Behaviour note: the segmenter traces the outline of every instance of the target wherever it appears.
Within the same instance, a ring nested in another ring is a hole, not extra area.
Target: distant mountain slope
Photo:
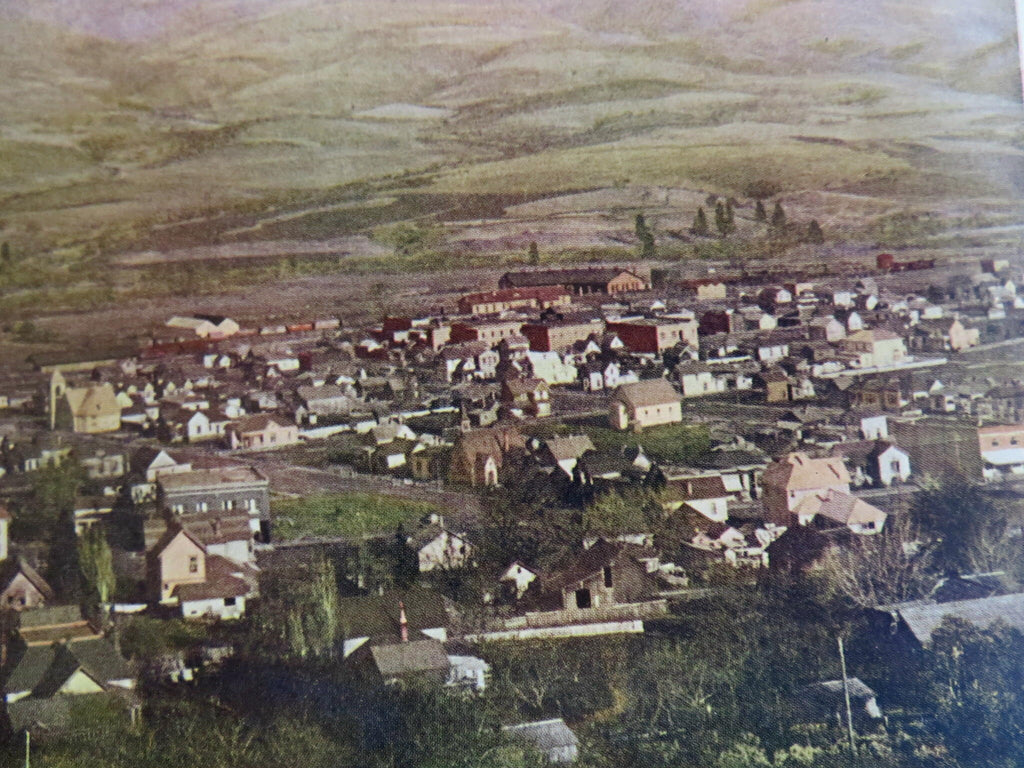
[[[157,220],[193,215],[212,208],[267,205],[366,179],[433,190],[557,192],[584,186],[654,183],[742,194],[745,186],[771,175],[782,191],[840,189],[881,196],[1020,198],[1024,173],[1019,145],[1020,99],[1012,3],[1005,0],[635,0],[110,0],[0,0],[0,205],[15,236],[34,230],[41,241],[143,231]]]

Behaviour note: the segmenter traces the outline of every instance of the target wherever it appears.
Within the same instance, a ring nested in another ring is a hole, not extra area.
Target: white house
[[[532,372],[533,377],[542,379],[549,385],[571,384],[576,382],[578,375],[578,371],[575,365],[563,358],[557,352],[544,352],[530,351],[526,353]]]

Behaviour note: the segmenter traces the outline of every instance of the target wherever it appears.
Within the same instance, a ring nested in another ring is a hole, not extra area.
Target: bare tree
[[[824,562],[825,575],[837,590],[861,606],[874,606],[921,598],[932,585],[934,580],[932,549],[922,543],[918,529],[908,515],[897,515],[890,518],[883,532],[873,535],[855,536],[848,546],[833,549]]]

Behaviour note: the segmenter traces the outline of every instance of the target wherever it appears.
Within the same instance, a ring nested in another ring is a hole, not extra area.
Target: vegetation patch
[[[407,525],[437,509],[433,506],[423,502],[410,501],[389,496],[363,493],[342,493],[338,494],[322,494],[295,499],[277,499],[272,502],[275,537],[282,540],[292,540],[307,536],[347,536],[356,537],[393,532],[401,525]]]

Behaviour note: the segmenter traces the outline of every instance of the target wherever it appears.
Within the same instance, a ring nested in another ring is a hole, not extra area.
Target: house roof
[[[595,451],[595,446],[588,435],[571,435],[551,438],[545,441],[544,445],[556,462],[571,459],[577,459],[588,451]]]
[[[344,598],[339,601],[339,622],[346,638],[385,636],[398,636],[400,627],[399,621],[400,603],[404,604],[408,627],[411,631],[446,627],[449,621],[442,597],[436,593],[422,588],[413,588],[405,591],[389,590],[380,595]]]
[[[805,453],[790,453],[784,458],[769,465],[764,472],[763,483],[781,486],[789,490],[810,490],[850,484],[850,476],[842,460],[838,457],[818,458],[811,458]]]
[[[566,724],[562,718],[504,726],[503,731],[516,740],[528,743],[543,752],[570,747],[578,747],[579,741],[576,735]]]
[[[263,431],[269,428],[273,425],[277,427],[283,427],[294,426],[294,422],[289,422],[286,418],[270,413],[261,413],[240,418],[232,421],[229,427],[240,434],[259,432]]]
[[[803,694],[820,701],[841,702],[845,694],[843,679],[818,682],[804,686],[799,690]],[[870,699],[876,696],[875,692],[861,680],[855,676],[846,680],[850,696],[856,699]]]
[[[8,558],[0,564],[0,592],[5,591],[19,573],[23,574],[32,586],[39,591],[45,600],[52,600],[54,596],[53,590],[44,578],[22,558]]]
[[[551,575],[544,586],[556,590],[561,590],[584,581],[595,574],[600,572],[603,568],[612,565],[624,555],[625,544],[599,539],[593,546],[580,552],[560,567],[551,569]]]
[[[102,686],[116,680],[131,679],[134,675],[128,663],[105,638],[93,638],[67,644],[59,643],[43,646],[26,646],[11,667],[5,683],[5,690],[9,692],[32,691],[32,697],[47,698],[54,695],[73,673],[80,668]]]
[[[917,640],[923,645],[928,645],[934,632],[947,617],[965,620],[981,628],[986,628],[999,620],[1016,629],[1024,631],[1024,593],[1011,594],[977,599],[937,603],[918,601],[879,607],[880,610],[898,615],[905,623]]]
[[[179,519],[182,525],[204,546],[216,545],[234,541],[249,541],[252,536],[248,512],[240,510],[236,511],[213,512],[183,515]]]
[[[268,480],[253,467],[239,465],[231,465],[206,469],[163,475],[157,481],[166,493],[185,492],[213,487],[240,485],[250,486],[254,484],[267,485]]]
[[[573,284],[586,284],[591,285],[606,284],[620,275],[627,274],[637,278],[633,273],[626,270],[614,268],[581,268],[579,269],[557,269],[507,273],[502,277],[503,281],[514,287],[522,287]]]
[[[884,522],[887,517],[885,512],[855,496],[830,489],[825,495],[814,494],[803,497],[793,511],[799,515],[815,515],[840,524],[851,526],[860,524]]]
[[[66,697],[57,697],[49,699],[26,698],[7,703],[6,708],[12,730],[17,733],[23,730],[28,730],[35,734],[41,731],[58,732],[64,731],[71,727],[71,719],[70,704]]]
[[[375,664],[381,675],[386,678],[432,671],[445,670],[449,669],[449,661],[442,642],[431,638],[373,646],[370,650]]]
[[[681,397],[669,381],[663,378],[656,378],[622,385],[615,391],[614,398],[623,402],[630,408],[639,408],[681,402]]]
[[[121,412],[121,408],[116,399],[116,395],[111,384],[106,383],[80,388],[69,388],[65,394],[72,414],[79,417],[109,415]]]
[[[177,585],[172,592],[182,603],[205,600],[248,596],[253,590],[242,576],[250,570],[245,566],[218,555],[208,555],[206,557],[205,582],[199,583]]]
[[[666,483],[665,492],[668,497],[683,500],[694,500],[720,498],[729,496],[722,477],[715,475],[680,478],[671,478]]]

